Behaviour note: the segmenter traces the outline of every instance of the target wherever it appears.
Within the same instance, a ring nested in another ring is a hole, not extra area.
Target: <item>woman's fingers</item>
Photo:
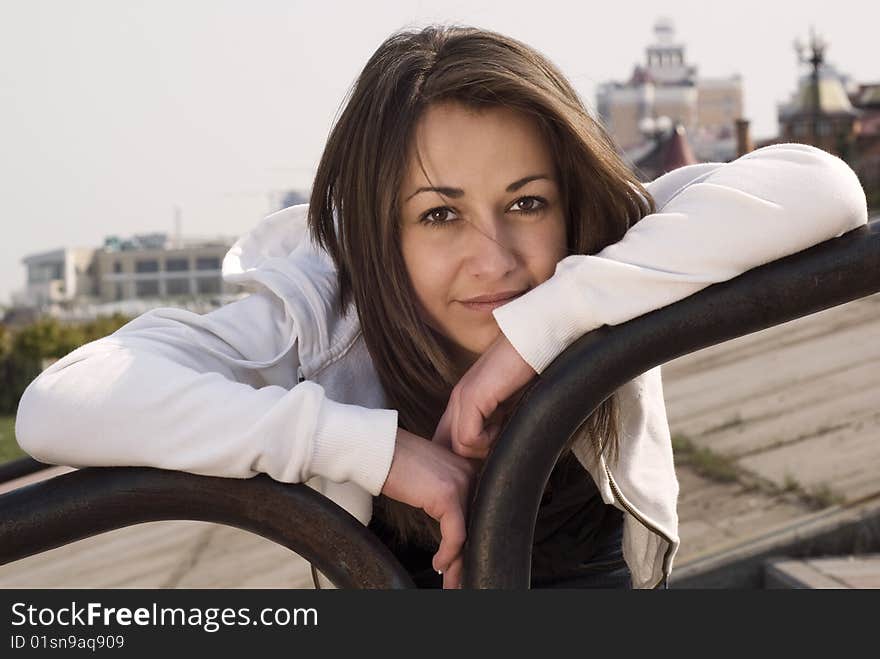
[[[464,457],[485,457],[490,446],[484,427],[486,420],[493,410],[481,408],[472,397],[466,397],[462,396],[456,407],[456,422],[452,427],[452,451]]]
[[[459,556],[455,558],[448,569],[443,574],[443,589],[459,589],[462,587],[463,567],[463,560],[460,554]]]
[[[422,510],[439,523],[441,536],[440,544],[432,562],[434,569],[445,572],[452,568],[455,575],[454,561],[461,555],[467,532],[466,521],[467,512],[481,464],[479,460],[469,460],[454,454],[448,447],[435,444],[398,427],[394,454],[390,470],[381,491],[384,495]]]
[[[459,443],[453,442],[452,448],[453,452],[465,458],[478,459],[485,459],[488,455],[498,438],[501,431],[501,424],[494,423],[481,430],[474,441],[466,443]]]
[[[492,428],[494,422],[501,423],[493,417],[504,416],[508,411],[509,403],[517,401],[527,386],[537,376],[533,368],[523,360],[502,333],[456,383],[434,435],[434,440],[447,446],[456,454],[469,458],[485,458],[500,433],[500,427]]]
[[[454,390],[446,409],[442,415],[434,434],[432,441],[445,446],[458,455],[466,458],[483,459],[487,456],[500,431],[500,424],[485,425],[486,414],[478,407],[473,405],[471,400]]]
[[[460,553],[466,537],[466,528],[463,508],[459,502],[457,506],[450,507],[440,518],[441,543],[433,559],[432,564],[435,570],[443,572],[447,571],[455,559]]]

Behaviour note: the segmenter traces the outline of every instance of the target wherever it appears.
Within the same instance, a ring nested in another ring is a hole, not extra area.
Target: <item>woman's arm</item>
[[[336,482],[352,481],[377,496],[390,469],[397,429],[397,411],[341,404],[327,398],[321,385],[308,381],[297,384],[295,375],[299,362],[297,331],[310,325],[308,319],[291,317],[289,309],[276,295],[264,290],[204,315],[168,308],[147,312],[108,337],[83,345],[48,368],[30,384],[21,399],[16,420],[16,435],[22,448],[40,461],[78,466],[148,466],[243,479],[264,471],[278,481],[303,482],[318,474]],[[276,366],[291,374],[290,388],[265,384],[259,370]]]
[[[501,330],[523,359],[538,373],[577,338],[601,325],[616,325],[686,297],[712,284],[730,279],[750,269],[810,247],[864,224],[867,220],[866,199],[856,175],[843,161],[811,146],[784,143],[759,149],[730,163],[694,165],[670,173],[647,185],[659,209],[632,226],[622,240],[593,255],[571,255],[558,263],[554,276],[528,293],[492,311]]]

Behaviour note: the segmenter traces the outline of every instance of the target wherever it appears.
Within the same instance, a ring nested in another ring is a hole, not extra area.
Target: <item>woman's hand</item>
[[[441,542],[432,562],[434,569],[443,572],[443,588],[460,588],[462,567],[461,553],[466,536],[466,524],[467,510],[480,466],[479,461],[469,460],[454,454],[448,448],[419,437],[402,429],[398,429],[394,454],[388,475],[381,494],[423,510],[440,524]]]
[[[502,332],[486,351],[482,354],[454,387],[445,411],[433,436],[433,441],[450,447],[453,452],[467,458],[485,458],[500,433],[504,415],[509,411],[503,404],[510,399],[515,402],[513,395],[518,393],[535,378],[536,372],[523,360]]]

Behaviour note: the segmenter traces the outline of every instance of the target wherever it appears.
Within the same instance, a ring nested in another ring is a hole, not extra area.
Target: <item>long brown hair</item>
[[[311,236],[331,255],[337,267],[341,310],[354,301],[365,341],[391,408],[398,410],[400,427],[430,440],[460,374],[450,358],[448,342],[421,319],[400,247],[400,192],[414,127],[425,108],[433,102],[455,101],[476,109],[505,106],[532,116],[544,134],[559,172],[570,254],[592,254],[622,238],[627,229],[654,208],[651,197],[619,157],[609,136],[591,116],[568,81],[544,55],[513,39],[490,31],[466,27],[432,26],[416,31],[401,31],[388,38],[371,57],[349,93],[345,107],[331,131],[313,184],[308,215]],[[402,541],[413,540],[427,545],[438,540],[437,528],[422,512],[379,496],[377,503]],[[618,440],[616,396],[605,401],[573,436],[572,441],[585,432],[608,460],[615,460]]]

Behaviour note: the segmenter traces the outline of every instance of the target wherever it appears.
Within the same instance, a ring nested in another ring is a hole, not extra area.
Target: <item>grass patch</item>
[[[790,473],[786,473],[782,487],[777,490],[783,493],[791,493],[796,495],[806,504],[810,507],[817,510],[836,505],[845,503],[846,497],[836,492],[826,483],[822,483],[815,485],[808,490]]]
[[[4,463],[17,458],[22,457],[25,455],[16,442],[14,432],[14,416],[0,416],[0,463]]]
[[[786,473],[784,479],[782,490],[784,492],[793,492],[798,493],[802,492],[802,487],[795,477],[791,473]]]
[[[801,498],[810,506],[818,510],[846,503],[846,497],[834,491],[828,483],[819,483],[811,487],[809,491],[801,494]]]
[[[743,425],[744,420],[738,412],[736,415],[717,426],[708,429],[702,434],[710,434],[737,427]]]
[[[826,483],[821,483],[812,488],[806,493],[805,498],[812,506],[819,509],[829,507],[829,506],[842,504],[846,502],[846,497],[838,493],[833,491],[831,487]]]
[[[702,476],[718,482],[734,482],[738,480],[738,472],[734,460],[714,452],[709,449],[695,446],[689,438],[683,435],[678,434],[672,437],[672,445],[676,463],[691,466],[696,472]]]
[[[806,505],[815,510],[845,503],[846,497],[836,492],[826,483],[817,484],[808,490],[790,473],[786,473],[782,485],[780,486],[738,468],[734,459],[716,453],[706,448],[697,447],[686,435],[677,434],[672,437],[672,446],[676,465],[686,465],[691,467],[701,476],[719,482],[739,482],[745,491],[759,491],[767,495],[792,494]]]

